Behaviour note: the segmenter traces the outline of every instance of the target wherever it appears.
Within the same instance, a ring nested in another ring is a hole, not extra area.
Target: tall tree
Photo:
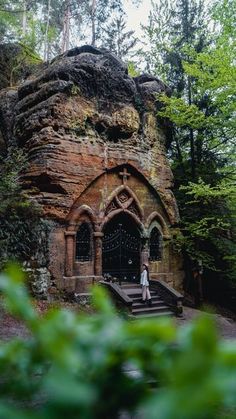
[[[71,11],[71,4],[70,0],[65,0],[64,8],[63,21],[62,43],[62,52],[64,52],[69,49],[70,43],[70,29]]]
[[[153,7],[149,17],[149,24],[145,29],[151,47],[147,57],[148,69],[155,72],[165,80],[172,89],[173,93],[177,98],[181,97],[185,97],[189,105],[195,103],[194,86],[194,79],[186,74],[183,67],[183,61],[192,62],[192,51],[200,52],[209,41],[206,28],[207,22],[207,17],[202,0],[195,0],[190,2],[189,0],[175,0],[170,2],[161,0],[159,4],[152,3]],[[194,179],[196,175],[196,160],[195,133],[191,127],[186,127],[185,132],[175,129],[173,134],[174,142],[172,146],[176,152],[182,173],[185,173],[185,168],[183,162],[182,147],[183,143],[190,156],[191,177]]]
[[[112,18],[113,14],[118,12],[122,12],[123,4],[122,0],[91,0],[87,2],[86,12],[87,14],[86,19],[91,29],[91,45],[95,46],[100,42],[104,33],[104,25]]]
[[[116,54],[119,58],[123,59],[127,59],[128,55],[137,43],[138,39],[134,35],[134,30],[126,31],[126,26],[127,26],[125,17],[126,17],[125,13],[121,12],[114,18],[112,20],[109,24],[105,26],[104,31],[104,35],[102,41],[102,46],[103,46]]]
[[[170,152],[175,179],[175,193],[178,199],[181,213],[183,236],[179,236],[179,243],[191,260],[198,258],[204,261],[210,279],[212,271],[216,270],[213,276],[216,285],[218,278],[233,277],[232,263],[235,250],[235,225],[233,213],[235,209],[235,197],[233,185],[235,181],[235,141],[236,129],[234,116],[236,111],[235,98],[236,85],[235,48],[235,28],[236,4],[235,0],[227,0],[215,2],[214,8],[204,11],[202,1],[177,0],[165,9],[163,3],[156,7],[150,18],[150,24],[146,30],[150,39],[157,39],[157,43],[152,42],[152,48],[148,56],[148,65],[165,75],[165,80],[172,88],[173,96],[169,98],[165,96],[159,97],[164,105],[158,115],[170,119],[173,123],[174,141],[171,146]],[[158,38],[159,28],[161,33],[161,42]],[[163,30],[160,23],[163,18]]]

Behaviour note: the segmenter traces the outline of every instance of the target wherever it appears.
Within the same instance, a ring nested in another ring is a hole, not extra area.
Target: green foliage
[[[41,63],[40,58],[35,54],[33,50],[26,45],[21,43],[13,43],[11,44],[5,44],[1,45],[0,52],[0,89],[8,87],[12,87],[16,85],[23,78],[30,74],[36,66]]]
[[[212,419],[234,416],[236,405],[235,387],[236,367],[236,351],[234,342],[219,341],[214,324],[209,316],[200,318],[187,326],[177,330],[171,319],[153,320],[125,321],[117,316],[107,296],[101,288],[95,288],[93,294],[94,301],[97,311],[93,316],[80,315],[61,309],[50,310],[42,316],[37,314],[31,303],[22,280],[22,276],[16,268],[12,267],[0,277],[0,288],[5,298],[5,305],[11,313],[23,320],[30,332],[29,339],[15,339],[1,343],[0,360],[0,417],[40,419],[79,418],[83,419],[116,418],[124,411],[132,413],[137,411],[149,419]],[[126,372],[128,366],[133,368],[138,372],[136,377]],[[156,386],[150,391],[150,382]]]
[[[116,53],[121,57],[126,58],[129,51],[136,44],[137,40],[134,36],[134,31],[126,31],[126,25],[124,7],[124,2],[121,0],[79,0],[75,1],[63,0],[0,0],[0,43],[19,42],[34,51],[46,61],[50,60],[57,54],[82,43],[86,43],[105,47]],[[139,0],[133,0],[132,3],[138,5]]]
[[[15,1],[5,0],[0,0],[0,41],[1,43],[6,40],[6,38],[11,41],[14,40],[14,37],[19,26],[19,14],[17,13],[12,13],[10,8],[16,6]]]
[[[235,186],[224,181],[214,186],[206,184],[201,178],[198,183],[189,182],[188,185],[180,187],[180,192],[179,199],[182,203],[181,211],[184,216],[182,219],[182,234],[178,235],[175,241],[176,250],[180,251],[182,250],[193,260],[202,260],[204,267],[216,271],[222,272],[225,277],[229,276],[231,280],[235,278],[236,265],[235,250],[236,252],[235,239],[235,220],[234,216],[235,212],[236,199]],[[199,217],[199,207],[201,212]]]
[[[235,0],[216,1],[213,5],[206,2],[183,0],[179,1],[154,3],[146,32],[152,44],[147,59],[150,68],[163,74],[166,82],[172,89],[172,98],[162,94],[157,96],[159,107],[158,115],[173,122],[172,143],[169,152],[175,179],[175,192],[180,210],[182,232],[175,241],[175,245],[178,250],[182,249],[187,258],[193,261],[197,259],[203,260],[204,267],[219,273],[213,278],[229,278],[235,281],[235,204],[235,140],[236,130],[235,117],[236,107],[235,94],[236,88],[235,43],[235,18],[236,4]],[[207,274],[205,269],[205,279]]]
[[[20,174],[26,165],[25,157],[21,151],[16,149],[11,151],[4,161],[1,167],[0,192],[0,264],[2,265],[9,259],[28,260],[33,255],[37,248],[40,232],[45,229],[43,224],[40,220],[40,212],[36,205],[28,199],[26,195],[22,192],[20,182]]]
[[[163,104],[163,108],[157,113],[162,117],[170,119],[174,123],[179,127],[187,128],[188,127],[197,129],[202,128],[206,125],[205,115],[195,104],[189,105],[183,98],[169,97],[164,94],[158,94],[157,99]]]
[[[135,63],[132,61],[128,61],[128,72],[129,76],[134,77],[136,77],[140,75],[140,73],[138,69],[136,67]]]
[[[135,31],[127,31],[126,25],[126,17],[124,11],[118,10],[117,16],[113,18],[113,19],[103,30],[102,45],[110,51],[116,54],[120,59],[125,60],[130,55],[130,51],[134,48],[138,40],[134,35]]]

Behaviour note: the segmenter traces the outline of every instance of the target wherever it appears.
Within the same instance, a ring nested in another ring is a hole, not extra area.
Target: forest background
[[[181,231],[172,243],[178,251],[183,251],[186,275],[185,291],[192,293],[192,268],[198,266],[203,267],[204,293],[206,297],[233,307],[236,296],[235,206],[235,158],[236,70],[235,63],[236,41],[236,0],[210,1],[194,0],[152,1],[146,25],[141,28],[142,37],[138,39],[134,29],[127,26],[127,4],[138,7],[143,1],[101,0],[0,0],[0,88],[12,87],[24,79],[36,67],[74,46],[88,43],[96,47],[103,47],[113,52],[128,64],[130,75],[134,76],[144,71],[155,75],[168,85],[170,94],[157,97],[162,104],[156,117],[169,119],[171,134],[167,147],[174,176],[174,193],[177,199],[181,218]],[[20,200],[19,172],[24,164],[24,157],[1,148],[5,163],[1,165],[0,198],[1,229],[0,238],[2,260],[8,255],[24,259],[34,239],[30,236],[24,248],[18,248],[15,243],[22,243],[19,236],[26,238],[33,226],[27,225],[22,230],[22,219],[29,219],[28,214],[31,210],[25,198]],[[18,230],[12,227],[13,219],[20,221]],[[30,218],[36,223],[37,214]]]

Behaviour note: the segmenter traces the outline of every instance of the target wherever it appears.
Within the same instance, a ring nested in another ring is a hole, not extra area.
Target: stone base
[[[90,289],[90,288],[104,278],[101,276],[96,276],[92,275],[94,276],[79,276],[63,277],[64,287],[64,291],[67,293],[74,293],[78,294],[83,293],[87,293]]]

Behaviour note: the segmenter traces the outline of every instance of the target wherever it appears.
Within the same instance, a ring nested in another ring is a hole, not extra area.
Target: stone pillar
[[[170,238],[166,236],[163,236],[163,241],[162,246],[163,244],[162,255],[162,265],[163,263],[162,271],[165,272],[170,272],[172,271],[171,267],[170,252]]]
[[[104,233],[100,232],[94,232],[94,275],[97,276],[101,276],[102,274],[102,239],[104,235]]]
[[[68,278],[69,277],[73,276],[74,260],[75,254],[74,249],[74,245],[76,233],[75,231],[67,231],[65,232],[66,248],[66,255],[65,274]]]
[[[142,237],[142,242],[141,259],[141,267],[142,269],[142,264],[147,264],[148,266],[149,260],[149,237],[145,236],[146,237]]]

